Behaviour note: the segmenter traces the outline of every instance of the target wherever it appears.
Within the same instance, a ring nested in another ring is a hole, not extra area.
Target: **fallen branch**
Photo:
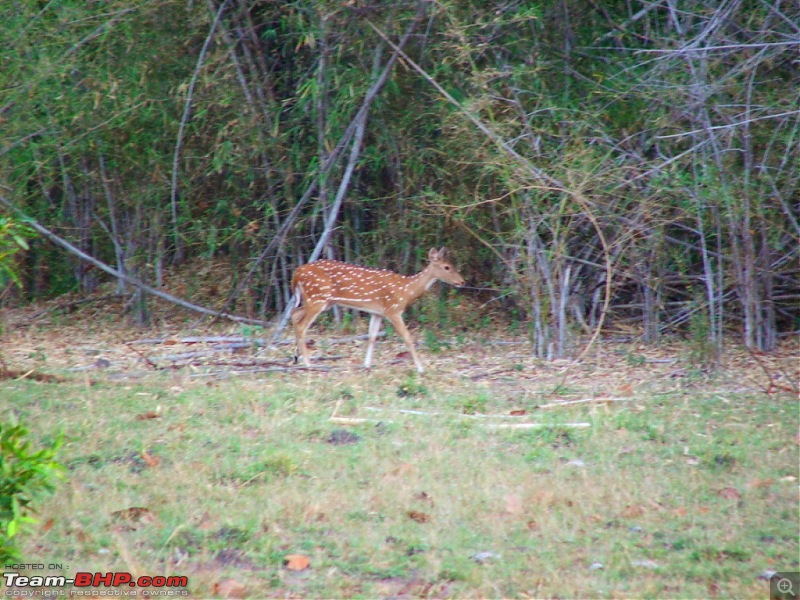
[[[142,352],[135,348],[131,344],[127,343],[123,345],[125,345],[130,350],[141,358],[148,366],[154,370],[160,370],[160,367],[157,365],[148,357]]]
[[[239,344],[261,346],[266,345],[261,338],[238,336],[190,336],[181,338],[145,338],[137,340],[133,340],[125,343],[131,345],[154,345],[165,344],[169,345],[182,344],[193,344],[208,343],[219,344],[225,346],[229,345],[233,346]],[[368,334],[357,335],[330,339],[325,343],[332,344],[346,343],[368,339]],[[274,343],[278,345],[286,345],[295,343],[294,338],[286,338]],[[381,338],[387,335],[385,331],[378,332],[377,337]]]
[[[484,414],[469,414],[447,413],[423,411],[406,409],[386,409],[374,407],[365,407],[366,410],[376,412],[396,412],[404,414],[423,416],[457,416],[465,418],[481,419],[485,418],[506,419],[520,419],[525,415],[506,415]]]
[[[156,357],[153,358],[156,360],[163,360],[171,362],[176,362],[190,359],[206,357],[214,355],[215,353],[211,351],[193,351],[191,352],[186,352],[177,354],[173,354]]]
[[[589,422],[553,424],[545,423],[481,423],[481,426],[493,429],[519,429],[562,428],[587,428],[592,426]],[[366,407],[367,410],[381,412],[390,411],[419,416],[432,416],[455,417],[478,419],[483,418],[518,418],[517,416],[509,415],[472,415],[453,413],[442,413],[403,409],[384,409],[373,407]],[[356,425],[374,423],[395,423],[390,420],[353,417],[341,417],[337,414],[342,400],[338,400],[328,421],[343,425]]]
[[[591,423],[582,422],[577,423],[481,423],[481,426],[491,429],[530,429],[553,428],[587,428],[591,427]],[[352,417],[341,417],[333,415],[329,419],[330,422],[343,425],[357,425],[375,423],[394,423],[394,421],[381,419],[358,418]],[[452,415],[455,416],[471,416],[469,415]]]
[[[769,385],[765,388],[761,388],[766,395],[770,395],[774,391],[783,391],[796,394],[800,394],[800,388],[788,374],[781,369],[782,375],[784,375],[789,383],[789,385],[784,385],[776,383],[776,379],[761,359],[753,349],[746,345],[745,346],[750,355],[756,362],[762,370],[768,379]]]
[[[241,343],[249,340],[256,344],[257,340],[250,338],[246,338],[242,336],[207,336],[203,337],[191,336],[180,338],[147,338],[126,342],[126,344],[144,345],[171,344],[175,344],[179,343],[184,344],[209,343]]]
[[[223,378],[228,376],[237,375],[258,373],[271,372],[294,372],[298,371],[319,372],[327,373],[335,369],[331,367],[317,366],[313,367],[297,366],[276,366],[274,367],[258,367],[250,369],[233,369],[210,371],[203,373],[193,373],[187,376],[194,378],[204,377],[217,378]]]
[[[506,373],[512,373],[518,371],[514,368],[502,368],[492,371],[488,371],[469,376],[469,380],[476,381],[480,379],[494,376]]]
[[[394,421],[390,421],[377,419],[357,418],[340,417],[336,416],[331,416],[329,419],[330,422],[343,425],[357,425],[371,423],[394,423]]]
[[[536,406],[535,409],[539,409],[559,407],[563,406],[587,403],[605,403],[622,402],[633,401],[635,398],[621,398],[599,397],[597,398],[593,398],[560,402],[550,403]]]
[[[68,381],[64,378],[59,376],[49,374],[39,373],[32,369],[27,371],[6,369],[0,369],[0,380],[4,380],[8,379],[18,381],[27,379],[44,382],[53,383],[62,383]]]
[[[121,272],[87,254],[67,241],[43,226],[20,209],[4,196],[0,195],[0,203],[23,218],[26,224],[41,234],[53,243],[65,249],[82,260],[119,279],[152,295],[187,309],[204,314],[219,317],[223,317],[238,322],[251,324],[264,325],[262,321],[238,316],[213,310],[194,304],[152,287],[137,279]]]
[[[587,422],[578,422],[576,423],[502,423],[497,423],[483,424],[483,426],[492,429],[529,429],[552,428],[572,428],[579,429],[590,428],[591,424]]]

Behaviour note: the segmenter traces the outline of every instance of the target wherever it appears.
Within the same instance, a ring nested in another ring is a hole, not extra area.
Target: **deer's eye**
[[[444,269],[447,271],[451,270],[450,269],[450,267],[451,266],[448,265],[444,266]]]

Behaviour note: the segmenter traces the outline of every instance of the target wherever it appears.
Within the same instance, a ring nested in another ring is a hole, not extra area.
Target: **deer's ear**
[[[444,245],[439,251],[438,254],[440,259],[444,259],[447,255],[447,249]]]
[[[435,248],[431,248],[428,254],[428,258],[429,262],[433,262],[439,258],[439,253]]]

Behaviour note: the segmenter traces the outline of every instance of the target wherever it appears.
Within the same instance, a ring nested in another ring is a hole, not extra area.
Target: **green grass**
[[[612,405],[588,404],[536,412],[534,399],[512,403],[529,412],[522,420],[548,422],[552,427],[527,431],[492,430],[464,413],[508,414],[510,400],[494,387],[451,376],[410,377],[402,366],[379,371],[325,374],[299,372],[207,384],[183,376],[153,375],[140,384],[56,385],[21,381],[0,383],[4,407],[29,426],[43,443],[65,434],[60,459],[69,469],[55,496],[39,508],[40,527],[21,541],[27,563],[62,563],[65,571],[131,571],[138,575],[187,575],[192,596],[211,597],[215,583],[230,577],[244,585],[251,597],[528,597],[766,597],[767,583],[756,579],[763,570],[798,570],[798,402],[790,396],[695,392],[643,396]],[[286,554],[306,554],[312,568],[295,574],[282,567]],[[383,420],[350,427],[328,421],[338,403],[338,415]],[[132,507],[146,507],[150,518],[132,522],[113,513]],[[330,434],[344,428],[358,436],[334,445]],[[448,416],[403,415],[397,408],[452,414]],[[589,429],[570,429],[562,424],[579,421],[592,423]],[[471,557],[482,551],[493,555],[481,563]],[[150,410],[160,416],[141,420]]]

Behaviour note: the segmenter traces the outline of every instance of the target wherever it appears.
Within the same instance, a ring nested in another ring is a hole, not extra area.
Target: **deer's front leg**
[[[391,323],[397,332],[405,342],[414,361],[417,370],[420,374],[424,372],[424,368],[416,352],[413,340],[402,318],[402,315],[388,315],[387,313],[386,317]]]
[[[306,345],[305,338],[307,331],[310,326],[317,317],[325,308],[325,303],[318,305],[313,305],[308,303],[303,306],[296,308],[292,313],[291,317],[294,327],[296,339],[296,344],[295,357],[297,358],[298,351],[302,357],[305,366],[311,366],[310,358],[308,349]]]

